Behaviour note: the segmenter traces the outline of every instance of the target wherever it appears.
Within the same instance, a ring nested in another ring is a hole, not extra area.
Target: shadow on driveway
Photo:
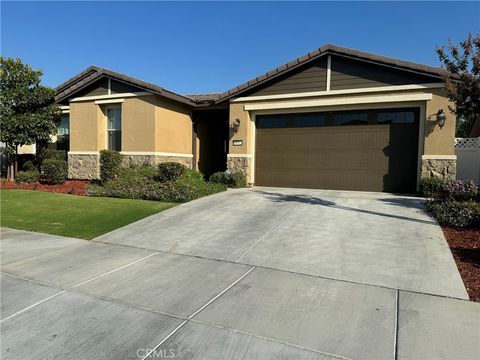
[[[399,215],[387,214],[387,213],[355,208],[336,204],[334,201],[326,200],[310,195],[301,195],[285,194],[277,192],[273,192],[262,190],[253,190],[256,192],[266,197],[275,202],[294,202],[330,207],[343,210],[352,211],[373,215],[420,223],[432,225],[437,225],[435,221],[418,219]],[[415,208],[421,210],[422,210],[421,201],[416,201],[412,199],[381,199],[379,200],[392,205],[398,206]]]

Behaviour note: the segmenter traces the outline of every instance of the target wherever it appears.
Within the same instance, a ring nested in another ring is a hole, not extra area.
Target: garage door
[[[412,193],[416,191],[419,108],[383,109],[341,112],[263,115],[257,117],[255,169],[255,185],[290,187],[393,192]]]

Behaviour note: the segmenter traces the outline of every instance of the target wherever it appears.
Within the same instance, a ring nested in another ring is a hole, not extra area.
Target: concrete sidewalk
[[[146,359],[170,358],[179,359],[469,359],[480,358],[480,304],[465,301],[466,293],[444,238],[435,222],[420,211],[420,199],[381,194],[253,188],[223,193],[179,206],[105,235],[91,242],[6,229],[2,229],[1,304],[1,357],[11,359]]]

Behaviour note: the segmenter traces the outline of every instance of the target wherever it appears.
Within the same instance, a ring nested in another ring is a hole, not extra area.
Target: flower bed
[[[1,186],[2,189],[11,189],[30,190],[34,190],[57,193],[62,193],[78,195],[87,195],[87,187],[90,183],[89,181],[77,180],[68,180],[61,184],[57,184],[51,185],[42,183],[24,184],[18,184],[12,181],[2,181]]]
[[[471,301],[480,302],[480,228],[470,229],[463,229],[447,227],[443,226],[442,229],[450,248],[463,281],[467,290]]]

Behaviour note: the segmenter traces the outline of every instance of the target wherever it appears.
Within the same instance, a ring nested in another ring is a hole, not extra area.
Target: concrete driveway
[[[466,301],[466,292],[440,228],[433,220],[422,212],[421,199],[388,194],[267,188],[254,188],[230,191],[179,206],[104,235],[91,242],[12,230],[2,228],[2,321],[2,358],[81,359],[141,359],[146,358],[207,359],[471,359],[480,357],[480,305]]]

